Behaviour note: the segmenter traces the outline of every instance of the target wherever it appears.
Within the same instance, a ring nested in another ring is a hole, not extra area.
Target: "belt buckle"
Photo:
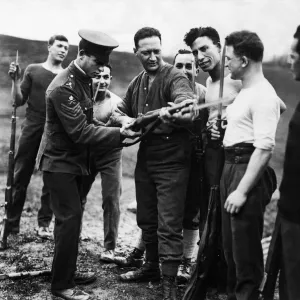
[[[239,163],[240,159],[240,156],[235,156],[234,162],[237,163]]]

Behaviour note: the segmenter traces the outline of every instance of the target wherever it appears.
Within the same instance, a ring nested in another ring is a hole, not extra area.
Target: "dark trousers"
[[[102,196],[103,219],[104,223],[104,245],[105,249],[110,250],[115,249],[118,235],[118,231],[120,216],[120,211],[119,204],[122,188],[122,149],[112,149],[103,153],[93,153],[91,160],[91,175],[87,176],[83,176],[83,204],[85,206],[86,198],[99,171],[101,176]]]
[[[199,230],[200,206],[200,202],[202,201],[201,196],[204,192],[200,190],[204,185],[200,186],[200,178],[201,176],[204,182],[204,168],[200,171],[201,166],[196,153],[195,146],[196,145],[192,144],[191,159],[190,171],[188,185],[184,211],[183,226],[184,229],[193,230]]]
[[[34,170],[35,162],[44,128],[44,123],[38,123],[30,118],[26,118],[22,125],[22,129],[18,144],[18,148],[16,152],[15,159],[13,194],[13,202],[8,212],[8,220],[12,230],[18,232],[19,228],[20,220],[26,197],[27,188]],[[50,203],[49,192],[45,186],[42,187],[41,203],[41,207],[38,212],[38,226],[48,227],[51,221],[53,213],[50,207]]]
[[[291,222],[284,218],[280,216],[281,232],[281,236],[282,246],[281,244],[282,260],[279,282],[279,290],[280,300],[289,300],[300,299],[300,224]]]
[[[157,260],[157,246],[159,255],[162,261],[162,270],[164,275],[167,272],[173,273],[168,275],[176,275],[177,271],[177,267],[182,257],[183,248],[182,237],[182,225],[185,199],[189,174],[190,156],[190,145],[187,133],[168,136],[157,136],[153,135],[142,141],[138,152],[137,163],[135,171],[135,176],[137,207],[137,221],[138,225],[142,230],[142,234],[146,249],[146,258],[149,260]],[[170,270],[165,269],[166,264],[170,264]]]
[[[213,287],[217,287],[219,291],[224,291],[226,287],[227,275],[227,265],[225,259],[222,242],[221,223],[220,196],[220,181],[224,165],[225,156],[224,153],[224,149],[221,141],[215,141],[208,139],[208,143],[205,150],[204,163],[205,161],[205,188],[203,192],[204,196],[201,200],[200,211],[200,234],[202,233],[205,223],[207,216],[208,206],[209,200],[211,195],[214,195],[216,203],[218,203],[217,208],[217,227],[219,233],[217,237],[218,241],[217,242],[216,256],[212,263],[208,276],[208,285]]]
[[[268,193],[264,182],[267,176],[266,171],[262,176],[249,193],[246,202],[238,214],[230,214],[225,211],[224,205],[227,198],[238,186],[246,171],[248,163],[251,153],[239,153],[237,156],[233,155],[229,155],[225,149],[225,163],[221,180],[221,199],[222,221],[222,230],[224,251],[228,267],[227,280],[228,299],[249,300],[258,300],[258,289],[263,277],[264,268],[263,261],[263,254],[261,242],[263,230],[263,218],[266,204],[271,200],[267,198]]]
[[[76,265],[78,253],[78,248],[82,211],[82,203],[81,199],[82,191],[82,176],[72,174],[47,172],[43,171],[44,182],[50,193],[51,204],[55,218],[54,238],[55,244],[53,261],[52,266],[52,278],[51,289],[55,290],[72,288],[75,286],[74,279],[74,273],[76,270]]]

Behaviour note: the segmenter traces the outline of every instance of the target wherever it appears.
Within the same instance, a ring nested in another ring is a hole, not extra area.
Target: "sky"
[[[277,55],[281,55],[288,52],[290,42],[297,26],[300,25],[300,0],[147,0],[56,0],[0,0],[1,13],[0,24],[0,33],[36,40],[47,40],[52,34],[64,34],[72,45],[79,43],[78,29],[85,28],[102,31],[114,37],[121,44],[116,50],[131,52],[133,48],[133,37],[136,31],[142,27],[149,26],[159,29],[162,35],[163,54],[173,56],[180,48],[187,48],[183,41],[183,37],[190,28],[202,26],[211,26],[217,29],[221,37],[221,41],[232,31],[246,29],[257,32],[265,46],[265,58],[269,59]]]

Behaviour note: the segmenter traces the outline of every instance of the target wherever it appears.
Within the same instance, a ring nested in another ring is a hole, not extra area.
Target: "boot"
[[[128,256],[124,257],[115,257],[114,259],[114,263],[115,263],[120,267],[135,267],[139,268],[142,266],[143,262],[143,257],[144,251],[140,250],[141,249],[133,248],[135,249],[131,252],[130,252]]]
[[[175,300],[177,299],[176,294],[176,285],[177,287],[176,281],[176,277],[174,276],[170,276],[164,275],[163,278],[162,282],[163,296],[163,300]]]
[[[177,279],[179,283],[185,284],[190,280],[191,276],[191,268],[192,266],[191,259],[185,258],[184,257],[179,266],[177,275]]]
[[[120,280],[125,282],[129,282],[133,281],[138,282],[147,282],[152,281],[150,282],[159,281],[160,279],[160,274],[159,263],[157,262],[146,261],[142,266],[142,267],[134,271],[131,271],[120,275]]]

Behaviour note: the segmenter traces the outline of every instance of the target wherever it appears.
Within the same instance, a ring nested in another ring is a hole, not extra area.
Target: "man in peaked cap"
[[[120,147],[120,142],[126,137],[137,136],[134,132],[125,128],[107,128],[97,124],[93,117],[93,109],[92,78],[98,75],[103,69],[105,64],[109,62],[110,52],[119,45],[114,39],[101,32],[88,30],[80,30],[79,34],[82,39],[79,44],[77,59],[73,62],[52,81],[46,92],[46,99],[47,115],[45,128],[37,159],[37,166],[43,173],[43,179],[50,192],[51,204],[55,217],[55,226],[54,230],[55,246],[52,268],[52,279],[51,288],[52,294],[68,300],[89,300],[89,295],[81,290],[75,289],[75,285],[88,283],[96,279],[94,273],[83,273],[76,271],[76,264],[82,214],[82,175],[89,175],[89,144],[96,148],[104,144],[112,147]]]

